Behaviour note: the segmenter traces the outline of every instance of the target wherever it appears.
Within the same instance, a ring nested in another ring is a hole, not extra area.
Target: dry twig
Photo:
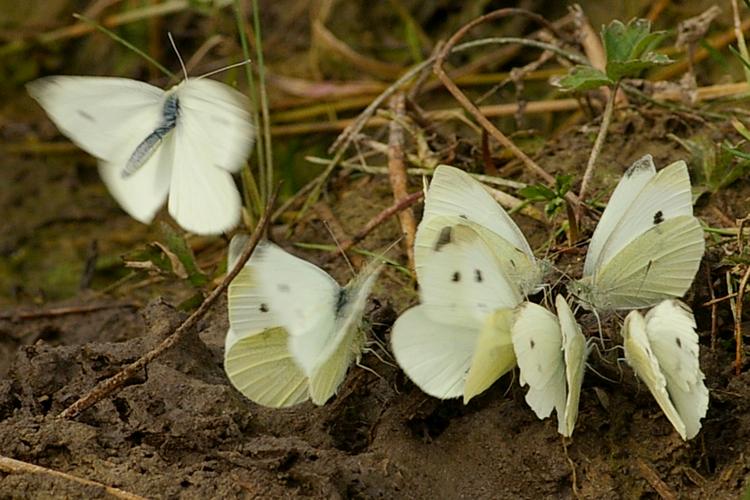
[[[8,474],[38,474],[71,481],[86,486],[91,486],[102,489],[106,493],[117,498],[129,500],[145,500],[145,498],[135,494],[116,488],[108,486],[98,482],[82,478],[69,474],[29,463],[6,457],[0,455],[0,470]]]
[[[408,196],[407,186],[408,180],[404,158],[404,132],[401,124],[405,115],[405,97],[403,93],[398,93],[391,99],[391,109],[395,118],[390,122],[388,153],[388,171],[395,204]],[[398,217],[405,240],[409,269],[415,271],[414,250],[414,245],[416,230],[416,222],[413,212],[408,207],[398,213]]]
[[[472,29],[480,24],[513,15],[523,15],[532,18],[555,33],[558,31],[547,20],[536,14],[523,9],[507,8],[497,10],[477,18],[462,27],[447,41],[438,55],[433,66],[433,70],[446,88],[454,97],[482,126],[489,134],[503,146],[510,150],[533,174],[549,184],[554,184],[555,180],[553,176],[548,173],[529,157],[483,115],[480,110],[458,87],[451,79],[444,68],[445,59],[455,45]],[[579,200],[574,194],[569,192],[565,195],[567,202],[576,207],[580,206]]]
[[[268,224],[274,202],[278,193],[278,187],[269,200],[265,210],[255,229],[233,269],[229,271],[224,279],[189,317],[179,325],[177,329],[153,349],[134,362],[127,366],[111,377],[101,382],[59,414],[59,418],[74,418],[84,411],[121,388],[133,376],[166,351],[177,344],[198,322],[224,292],[246,263],[258,243],[265,233],[265,229]]]

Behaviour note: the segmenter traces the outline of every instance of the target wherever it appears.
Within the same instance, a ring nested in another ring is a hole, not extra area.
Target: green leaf
[[[163,243],[177,258],[184,267],[188,279],[193,286],[199,287],[205,285],[209,281],[207,276],[200,270],[195,260],[194,254],[182,235],[176,231],[169,224],[163,223],[159,225]]]
[[[571,69],[569,73],[556,81],[556,85],[567,91],[579,91],[579,92],[596,89],[604,85],[609,86],[614,85],[614,81],[601,71],[589,66],[583,66],[579,65]]]
[[[665,55],[651,52],[639,59],[635,59],[622,62],[619,61],[607,62],[606,69],[606,73],[611,79],[616,81],[623,78],[636,77],[644,70],[661,65],[669,64],[673,61]]]
[[[553,190],[546,186],[540,184],[528,186],[519,190],[519,195],[531,201],[547,201],[555,199],[557,196]]]
[[[643,70],[659,65],[668,64],[672,61],[666,56],[653,51],[666,38],[667,33],[663,31],[651,32],[651,21],[644,19],[633,19],[626,25],[617,19],[602,29],[601,36],[607,57],[606,73],[609,78],[615,81],[628,77],[636,77]]]

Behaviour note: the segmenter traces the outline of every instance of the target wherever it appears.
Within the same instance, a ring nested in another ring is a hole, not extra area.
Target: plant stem
[[[595,165],[604,143],[607,135],[613,113],[617,93],[619,89],[619,82],[612,88],[607,101],[602,119],[602,122],[588,161],[581,185],[578,197],[583,205],[586,196],[588,187],[593,176]],[[579,219],[581,211],[577,212]]]
[[[273,165],[272,144],[270,128],[270,117],[268,99],[265,80],[265,71],[262,42],[262,38],[258,5],[258,0],[252,0],[253,16],[256,51],[258,61],[257,66],[260,93],[259,95],[260,99],[263,127],[263,133],[265,157],[265,165],[264,163],[266,185],[263,189],[266,193],[270,193],[273,189]]]
[[[737,41],[738,49],[742,57],[746,61],[750,61],[750,57],[747,46],[745,42],[744,34],[742,28],[742,24],[739,11],[739,6],[737,0],[731,0],[735,34]],[[746,81],[750,84],[750,69],[743,65],[743,69]]]
[[[269,193],[266,190],[265,173],[263,165],[265,164],[264,143],[258,139],[256,147],[258,163],[259,183],[255,183],[254,177],[252,182],[257,185],[260,184],[260,200],[253,204],[262,208]],[[258,110],[256,99],[258,95],[255,86],[255,82],[250,64],[245,66],[246,77],[248,81],[249,92],[251,97],[251,113],[256,133],[261,130],[260,116]],[[235,0],[234,5],[238,31],[243,53],[244,60],[249,60],[250,56],[249,47],[242,9],[241,10],[240,0]],[[251,178],[252,176],[252,171],[249,166],[245,166]],[[247,187],[244,191],[248,192]]]

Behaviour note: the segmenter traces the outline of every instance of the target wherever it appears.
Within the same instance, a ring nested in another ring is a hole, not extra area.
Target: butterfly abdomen
[[[179,100],[176,94],[171,94],[166,99],[162,111],[162,121],[157,128],[144,139],[134,150],[122,172],[122,177],[128,177],[136,172],[149,159],[165,136],[176,127],[177,121],[179,114]]]

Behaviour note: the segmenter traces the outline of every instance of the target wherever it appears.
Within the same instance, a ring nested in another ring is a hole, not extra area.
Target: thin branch
[[[587,189],[593,176],[595,165],[605,141],[612,118],[615,105],[616,97],[619,85],[616,84],[609,94],[603,115],[601,124],[585,170],[578,197],[583,202],[585,202],[585,197],[587,193]],[[580,219],[580,209],[577,214],[577,218]]]
[[[408,196],[407,187],[408,182],[404,156],[404,131],[401,123],[405,114],[405,97],[403,93],[399,93],[391,99],[391,108],[395,119],[391,120],[389,129],[388,162],[389,179],[391,183],[395,204]],[[408,207],[398,213],[399,220],[404,238],[409,269],[415,271],[414,246],[416,230],[416,222],[413,212]]]
[[[482,126],[491,136],[503,146],[511,151],[533,174],[549,184],[554,184],[555,180],[553,176],[547,172],[529,157],[483,115],[480,110],[458,87],[450,78],[444,68],[444,62],[453,47],[472,29],[482,23],[513,15],[522,15],[530,17],[541,24],[549,28],[556,34],[556,30],[545,19],[538,15],[523,9],[508,8],[497,10],[475,19],[458,30],[446,43],[438,55],[433,66],[433,70],[446,88],[454,97]],[[580,205],[579,199],[572,193],[568,193],[564,196],[568,202],[576,208]]]
[[[421,199],[424,195],[424,191],[420,190],[400,199],[395,203],[378,214],[365,224],[362,229],[355,234],[351,239],[341,243],[341,248],[335,251],[346,251],[366,238],[372,231],[394,215],[397,214],[411,206]]]
[[[117,498],[129,500],[145,500],[145,498],[135,494],[94,481],[74,476],[70,474],[29,463],[6,457],[0,455],[0,470],[8,474],[36,474],[48,476],[73,482],[86,486],[91,486],[100,488],[106,493]]]
[[[216,301],[225,291],[246,263],[258,243],[265,233],[265,229],[268,224],[272,208],[278,193],[278,187],[270,198],[260,220],[233,269],[229,271],[223,280],[188,318],[178,326],[176,330],[156,347],[108,379],[101,382],[63,411],[58,417],[71,419],[76,417],[82,412],[123,387],[126,381],[142,370],[152,361],[179,342],[197,323],[208,311]]]

